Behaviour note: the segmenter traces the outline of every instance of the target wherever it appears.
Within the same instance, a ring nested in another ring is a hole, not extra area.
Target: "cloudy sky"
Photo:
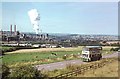
[[[117,2],[3,2],[2,5],[2,15],[0,15],[1,18],[2,16],[2,25],[0,22],[0,26],[2,26],[2,30],[9,30],[10,24],[16,24],[17,26],[17,30],[19,30],[21,32],[34,32],[33,28],[30,22],[30,19],[28,15],[28,11],[32,9],[37,9],[40,14],[40,18],[41,17],[39,22],[40,26],[39,29],[42,29],[43,32],[52,33],[67,33],[86,34],[105,34],[116,35],[118,32],[118,7]]]

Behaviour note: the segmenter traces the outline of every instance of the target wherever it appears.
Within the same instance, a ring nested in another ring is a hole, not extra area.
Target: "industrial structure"
[[[18,26],[14,25],[14,31],[13,29],[13,25],[10,25],[10,31],[2,31],[1,29],[0,33],[1,37],[1,41],[4,43],[18,43],[22,41],[37,41],[44,40],[48,40],[49,38],[48,39],[49,35],[47,34],[33,34],[19,33],[21,32],[17,31],[17,27]]]
[[[0,38],[2,45],[7,45],[14,46],[18,45],[23,46],[28,46],[39,47],[46,48],[51,47],[51,48],[55,47],[53,48],[58,47],[74,47],[82,45],[82,46],[91,45],[95,46],[96,45],[119,45],[120,43],[118,39],[118,36],[112,35],[88,35],[72,34],[55,34],[57,33],[53,34],[49,33],[50,34],[46,33],[41,33],[39,34],[27,32],[21,32],[17,30],[17,26],[16,24],[14,25],[11,24],[9,27],[9,31],[2,31],[1,29],[0,34],[1,37]],[[110,43],[108,42],[111,41]],[[117,42],[114,42],[115,41]]]
[[[5,41],[9,43],[11,41],[15,41],[19,42],[20,32],[16,30],[16,25],[14,25],[14,30],[13,32],[12,28],[13,30],[12,25],[10,25],[10,31],[0,31],[0,35],[2,36],[1,39],[2,42]]]

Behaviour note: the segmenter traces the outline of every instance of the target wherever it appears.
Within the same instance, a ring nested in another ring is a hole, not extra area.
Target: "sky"
[[[0,23],[0,26],[2,26],[2,30],[10,30],[10,26],[12,23],[12,25],[16,24],[17,26],[17,30],[19,30],[21,32],[35,32],[33,29],[33,27],[30,21],[30,19],[28,15],[28,11],[32,9],[37,9],[40,14],[40,18],[39,25],[41,26],[38,28],[42,30],[42,32],[49,33],[62,33],[81,34],[102,34],[117,35],[118,33],[118,7],[117,2],[3,2],[2,5],[2,15],[0,15],[1,18],[2,16],[2,23]]]

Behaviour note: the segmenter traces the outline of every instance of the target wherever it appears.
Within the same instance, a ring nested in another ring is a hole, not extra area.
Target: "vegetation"
[[[18,51],[19,52],[19,53],[15,53],[14,52],[9,54],[10,53],[7,53],[1,57],[4,63],[10,66],[17,66],[17,65],[19,66],[21,64],[28,65],[43,64],[55,62],[67,60],[78,59],[80,59],[80,55],[82,50],[82,47],[77,47],[79,48],[53,48],[49,49],[51,48],[45,49],[33,49],[27,50],[27,52]],[[103,54],[108,54],[113,52],[109,50],[113,47],[103,47]],[[57,55],[52,55],[52,53],[56,54]],[[16,50],[15,52],[18,52]]]
[[[16,67],[9,69],[10,68],[5,65],[3,65],[3,70],[2,75],[3,73],[3,79],[12,79],[14,77],[16,79],[25,79],[27,78],[32,79],[36,79],[41,78],[39,79],[43,78],[41,79],[47,79],[49,77],[54,77],[58,75],[67,73],[68,72],[75,71],[73,70],[78,69],[84,66],[86,66],[90,64],[93,64],[97,62],[102,62],[102,59],[101,61],[91,62],[87,63],[89,64],[78,65],[74,65],[68,64],[66,68],[58,70],[57,69],[53,71],[39,71],[34,68],[30,65],[20,65],[17,67]],[[87,71],[83,74],[78,74],[77,77],[117,77],[118,75],[118,62],[116,58],[112,58],[116,60],[115,61],[109,64],[108,64],[101,68],[89,70]],[[108,61],[110,60],[109,58]]]
[[[116,47],[118,48],[111,48],[110,51],[118,51],[120,48],[120,47]]]
[[[102,51],[103,55],[107,54],[111,54],[116,51],[111,51],[112,48],[119,48],[116,46],[103,46],[103,50]]]
[[[17,79],[28,79],[26,78],[30,79],[28,78],[32,79],[36,79],[41,78],[43,79],[47,76],[45,75],[44,75],[39,71],[31,66],[27,66],[23,65],[18,67],[12,68],[10,71],[9,67],[8,67],[5,65],[3,65],[2,78],[3,79],[14,79],[12,78]]]
[[[83,74],[79,74],[76,76],[73,75],[72,77],[118,77],[118,59],[116,58],[111,58],[115,60],[115,61],[106,65],[101,68],[89,70],[87,71]],[[93,64],[98,63],[104,61],[104,59],[102,59],[102,60],[94,62],[90,62],[86,64],[78,65],[70,65],[72,64],[67,65],[67,67],[63,69],[57,70],[57,69],[53,71],[49,71],[43,72],[45,74],[49,76],[49,77],[53,77],[57,76],[61,74],[64,74],[68,72],[71,72],[77,69],[79,70],[81,67],[86,66],[90,64]],[[108,59],[107,61],[111,60],[112,59]]]
[[[69,55],[69,58],[66,59],[71,59],[75,58],[76,57],[72,57],[70,58],[71,54],[78,54],[78,52],[40,52],[42,53],[37,52],[33,53],[34,52],[30,53],[23,53],[9,54],[4,55],[2,59],[4,63],[10,65],[15,64],[13,65],[17,64],[15,65],[19,64],[18,65],[21,63],[25,64],[23,63],[28,64],[40,64],[53,62],[62,61],[65,59],[62,59],[62,56],[66,55],[64,54]],[[55,53],[57,56],[52,55],[52,53]]]
[[[10,52],[16,50],[16,48],[14,47],[2,46],[0,46],[0,50],[2,53],[3,56],[4,52]]]
[[[3,79],[7,79],[7,78],[10,73],[10,68],[4,64],[2,66],[2,77]]]
[[[30,49],[26,49],[28,50],[24,49],[17,51],[15,51],[7,53],[6,54],[19,53],[32,53],[33,51],[33,53],[37,52],[41,53],[42,52],[66,52],[64,51],[69,52],[69,51],[74,52],[81,52],[83,46],[78,46],[80,47],[76,47],[62,48],[44,48]]]
[[[104,66],[104,67],[101,68],[98,68],[98,69],[93,69],[93,70],[91,70],[84,73],[84,74],[79,74],[79,75],[77,75],[77,77],[118,77],[118,71],[120,71],[120,69],[118,68],[118,61],[117,60]],[[120,61],[119,62],[120,62]],[[119,69],[119,70],[118,70]]]
[[[36,49],[33,47],[24,47],[20,46],[22,47],[18,46],[0,46],[0,50],[2,53],[3,56],[5,53],[6,52],[10,52],[15,51],[21,49]]]
[[[22,78],[23,76],[23,74],[25,74],[24,77],[32,77],[34,78],[46,76],[46,75],[51,76],[57,76],[57,75],[62,73],[62,74],[73,70],[77,68],[79,68],[79,66],[75,65],[74,66],[70,65],[68,65],[66,69],[52,71],[50,72],[44,72],[45,75],[41,74],[42,73],[35,70],[33,69],[35,68],[32,68],[33,65],[40,64],[50,63],[55,62],[67,60],[76,59],[81,59],[79,58],[82,50],[82,46],[81,46],[77,48],[55,48],[39,49],[28,49],[27,52],[23,50],[23,52],[19,51],[18,50],[17,54],[15,50],[13,53],[5,53],[5,55],[1,56],[2,61],[7,65],[5,65],[3,66],[3,70],[2,74],[4,74],[4,78],[8,77],[12,77],[16,76],[17,78],[18,79]],[[107,46],[103,47],[103,54],[107,54],[113,52],[109,50],[113,47],[105,47]],[[10,47],[6,47],[3,49],[7,49],[10,50],[8,49],[12,47]],[[56,54],[56,56],[54,55],[52,55],[52,53]],[[29,72],[30,72],[30,74],[26,74]],[[11,70],[12,68],[12,72],[10,72]],[[38,74],[39,72],[39,76]]]

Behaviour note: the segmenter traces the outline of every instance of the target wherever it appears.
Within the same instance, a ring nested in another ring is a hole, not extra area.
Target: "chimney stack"
[[[14,25],[14,35],[17,35],[16,25]]]
[[[10,32],[12,36],[12,23],[10,26]]]
[[[16,34],[16,25],[14,25],[14,31]]]

